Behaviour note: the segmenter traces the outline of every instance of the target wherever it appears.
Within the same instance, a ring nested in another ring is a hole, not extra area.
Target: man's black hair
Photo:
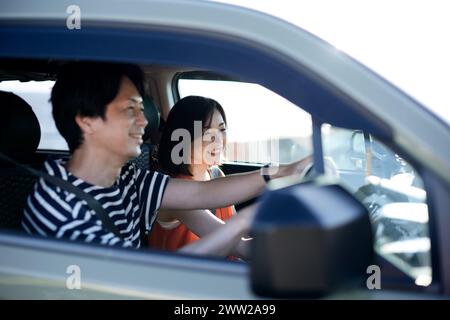
[[[136,87],[141,96],[144,97],[144,76],[142,71],[137,65],[112,63],[80,62],[73,62],[65,65],[61,68],[51,94],[51,100],[53,107],[53,115],[57,128],[66,141],[71,152],[77,149],[83,142],[82,132],[75,120],[76,116],[100,117],[105,119],[106,107],[117,96],[123,76],[129,78]]]

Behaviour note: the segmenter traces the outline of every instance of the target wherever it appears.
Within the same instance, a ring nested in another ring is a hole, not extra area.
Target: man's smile
[[[142,138],[143,134],[141,133],[133,133],[129,134],[130,137],[139,141],[139,143],[143,144],[141,143],[143,143],[143,139]]]

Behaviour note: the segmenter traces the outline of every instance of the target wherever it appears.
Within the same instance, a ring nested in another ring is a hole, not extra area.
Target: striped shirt
[[[37,182],[27,201],[21,226],[30,234],[37,234],[48,237],[62,238],[100,244],[128,247],[140,247],[140,220],[144,219],[146,230],[150,231],[156,216],[156,211],[160,206],[165,189],[169,180],[168,176],[163,174],[139,169],[131,162],[124,166],[119,177],[112,187],[104,187],[93,185],[75,176],[65,169],[65,162],[61,159],[48,159],[44,165],[44,169],[47,173],[61,178],[70,182],[95,198],[100,203],[116,226],[122,236],[122,240],[103,227],[101,221],[97,218],[95,213],[84,200],[80,200],[75,195],[40,178]]]

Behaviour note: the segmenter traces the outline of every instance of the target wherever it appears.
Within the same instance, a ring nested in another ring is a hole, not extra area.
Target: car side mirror
[[[252,229],[251,268],[251,285],[256,294],[269,297],[290,297],[309,298],[322,296],[343,287],[351,287],[362,286],[367,277],[366,270],[372,263],[374,255],[372,231],[369,216],[364,206],[347,191],[337,184],[320,184],[316,180],[266,192],[262,197]]]

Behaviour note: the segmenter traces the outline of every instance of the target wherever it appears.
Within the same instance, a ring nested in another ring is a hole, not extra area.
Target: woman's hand
[[[296,174],[298,175],[303,173],[307,169],[311,167],[313,163],[313,157],[314,156],[310,155],[298,161],[285,165],[278,166],[274,166],[267,168],[263,168],[262,173],[267,174],[273,179],[292,175]]]
[[[225,223],[213,215],[208,219],[216,219],[221,222],[215,224],[215,226],[208,226],[209,231],[202,235],[195,223],[200,224],[205,224],[205,220],[209,217],[202,216],[194,211],[186,211],[186,213],[180,214],[177,217],[181,222],[186,224],[190,230],[200,236],[200,239],[189,244],[179,249],[181,253],[198,254],[222,256],[232,255],[244,259],[248,257],[249,247],[251,239],[245,238],[252,225],[256,212],[257,204],[255,203],[240,210],[238,214],[229,219]]]

